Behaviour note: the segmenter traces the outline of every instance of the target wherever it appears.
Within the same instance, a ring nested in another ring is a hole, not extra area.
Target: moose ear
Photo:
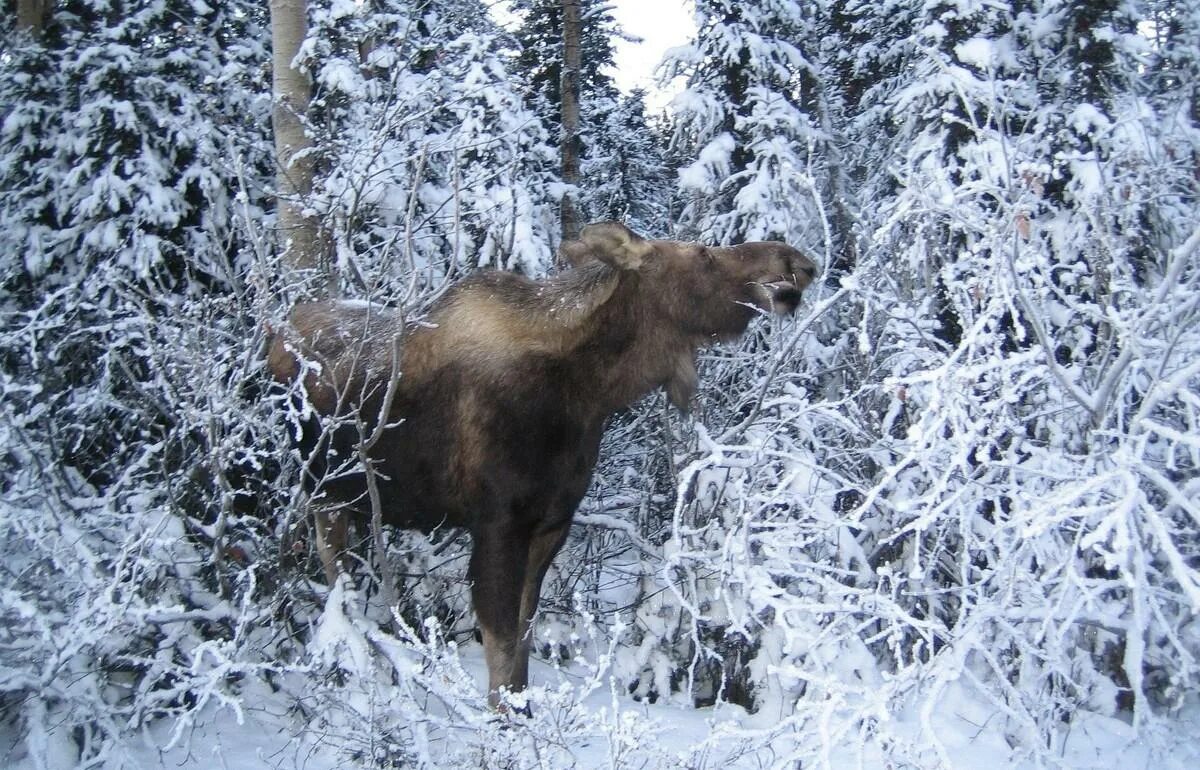
[[[654,250],[652,244],[619,222],[608,221],[585,226],[581,232],[578,243],[597,259],[617,269],[624,270],[638,270],[646,257]],[[563,252],[572,262],[578,264],[571,251],[576,244],[564,244]]]
[[[560,246],[559,251],[560,264],[565,263],[573,267],[581,267],[597,257],[584,242],[577,240],[564,241]]]

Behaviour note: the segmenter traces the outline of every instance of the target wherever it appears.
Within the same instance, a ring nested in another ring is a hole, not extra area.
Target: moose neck
[[[571,354],[578,358],[576,369],[581,375],[577,385],[586,392],[583,401],[595,408],[595,416],[602,419],[634,402],[659,386],[667,386],[674,402],[687,401],[695,387],[694,361],[696,350],[708,341],[704,336],[681,329],[644,290],[639,275],[627,273],[616,288],[611,299],[590,320],[586,334]],[[687,394],[678,399],[673,391],[679,386]]]

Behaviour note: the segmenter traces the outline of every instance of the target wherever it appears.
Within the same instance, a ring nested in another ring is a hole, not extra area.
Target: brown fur
[[[490,700],[496,704],[500,688],[520,689],[526,686],[530,627],[544,573],[564,541],[573,514],[589,483],[606,418],[656,387],[664,386],[674,404],[686,409],[697,387],[695,353],[700,347],[741,334],[757,311],[792,312],[816,270],[812,261],[786,243],[766,242],[719,248],[693,243],[644,240],[617,222],[586,226],[579,239],[563,245],[562,256],[574,267],[540,282],[506,272],[482,272],[460,282],[434,307],[425,323],[406,325],[395,311],[363,304],[308,303],[293,309],[289,328],[272,338],[267,366],[283,384],[301,378],[311,406],[322,416],[360,414],[368,434],[379,421],[391,379],[398,374],[380,440],[369,449],[387,524],[427,529],[444,524],[467,527],[473,537],[472,590],[488,663]],[[363,430],[344,421],[319,436],[315,431],[304,439],[317,495],[350,511],[369,512],[363,470],[316,481],[340,460],[356,457]],[[344,546],[344,526],[322,528],[327,572],[335,574],[335,556]]]

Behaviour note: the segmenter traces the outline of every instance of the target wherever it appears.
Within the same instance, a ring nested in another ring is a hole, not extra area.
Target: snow
[[[806,732],[820,732],[837,723],[790,725],[784,712],[749,714],[735,705],[695,708],[664,700],[653,704],[621,696],[618,682],[596,678],[578,665],[556,668],[535,660],[529,701],[535,717],[490,714],[480,705],[471,720],[431,727],[420,764],[429,767],[461,766],[502,743],[510,760],[523,767],[574,768],[585,770],[614,767],[742,769],[790,766],[788,757],[812,738]],[[273,688],[261,682],[250,682],[240,695],[245,707],[239,714],[214,704],[205,707],[172,746],[172,721],[158,720],[149,725],[129,759],[140,769],[203,770],[214,767],[244,770],[363,768],[374,766],[344,736],[327,732],[301,710],[303,681],[284,681]],[[901,764],[917,767],[969,767],[973,770],[1002,770],[1033,767],[1025,747],[1013,740],[1005,713],[963,681],[952,681],[927,708],[875,713],[877,732],[830,733],[819,766],[887,770]],[[1154,767],[1166,770],[1192,769],[1197,758],[1194,747],[1181,744],[1172,754],[1155,754],[1126,721],[1082,711],[1064,730],[1055,749],[1064,768]],[[14,733],[0,731],[0,753],[11,770],[34,770],[35,766],[14,744]],[[469,648],[460,661],[463,671],[481,681],[485,669],[478,646]],[[1200,728],[1200,709],[1194,705],[1178,728],[1186,732]],[[866,681],[862,693],[868,699],[875,686]],[[849,704],[830,704],[830,717]],[[67,765],[69,744],[58,749]],[[445,722],[430,709],[431,723]]]
[[[361,99],[365,94],[361,75],[353,65],[343,60],[335,60],[324,65],[321,69],[319,78],[323,85],[346,94],[350,97]]]
[[[1091,104],[1083,103],[1076,106],[1067,121],[1079,135],[1092,135],[1105,133],[1111,127],[1111,122],[1100,109]]]
[[[728,175],[729,157],[735,146],[733,136],[723,132],[702,148],[696,162],[679,170],[679,184],[683,190],[712,190],[713,180]]]
[[[994,54],[994,47],[992,41],[984,38],[975,38],[955,46],[955,53],[959,60],[966,64],[985,69],[992,65]]]

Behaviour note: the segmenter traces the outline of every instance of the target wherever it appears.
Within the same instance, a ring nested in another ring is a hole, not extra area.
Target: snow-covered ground
[[[425,729],[401,732],[420,739],[407,746],[388,745],[396,736],[373,745],[364,732],[324,722],[310,705],[329,695],[297,692],[301,679],[272,688],[260,681],[245,684],[236,709],[210,704],[182,728],[174,720],[158,720],[136,738],[126,759],[143,768],[255,770],[286,768],[313,770],[360,767],[721,768],[808,767],[885,769],[915,767],[991,769],[1048,766],[1029,757],[1028,747],[1013,743],[1003,711],[961,686],[947,687],[936,709],[912,709],[886,716],[887,730],[869,729],[839,736],[821,734],[830,724],[814,724],[802,729],[729,705],[696,709],[677,702],[643,703],[623,695],[610,677],[587,666],[553,667],[535,660],[530,698],[535,716],[493,714],[485,708],[482,690],[468,710],[453,712],[430,698]],[[1200,733],[1200,709],[1193,707],[1175,726],[1175,749],[1159,754],[1123,720],[1080,713],[1051,754],[1054,766],[1074,768],[1148,768],[1178,770],[1197,767],[1200,753],[1191,737]],[[459,686],[478,687],[486,678],[480,647],[473,645],[452,656]],[[34,769],[13,732],[3,732],[1,762],[14,770]],[[361,696],[348,676],[344,696],[348,704]],[[382,684],[377,694],[386,701],[388,688]]]

